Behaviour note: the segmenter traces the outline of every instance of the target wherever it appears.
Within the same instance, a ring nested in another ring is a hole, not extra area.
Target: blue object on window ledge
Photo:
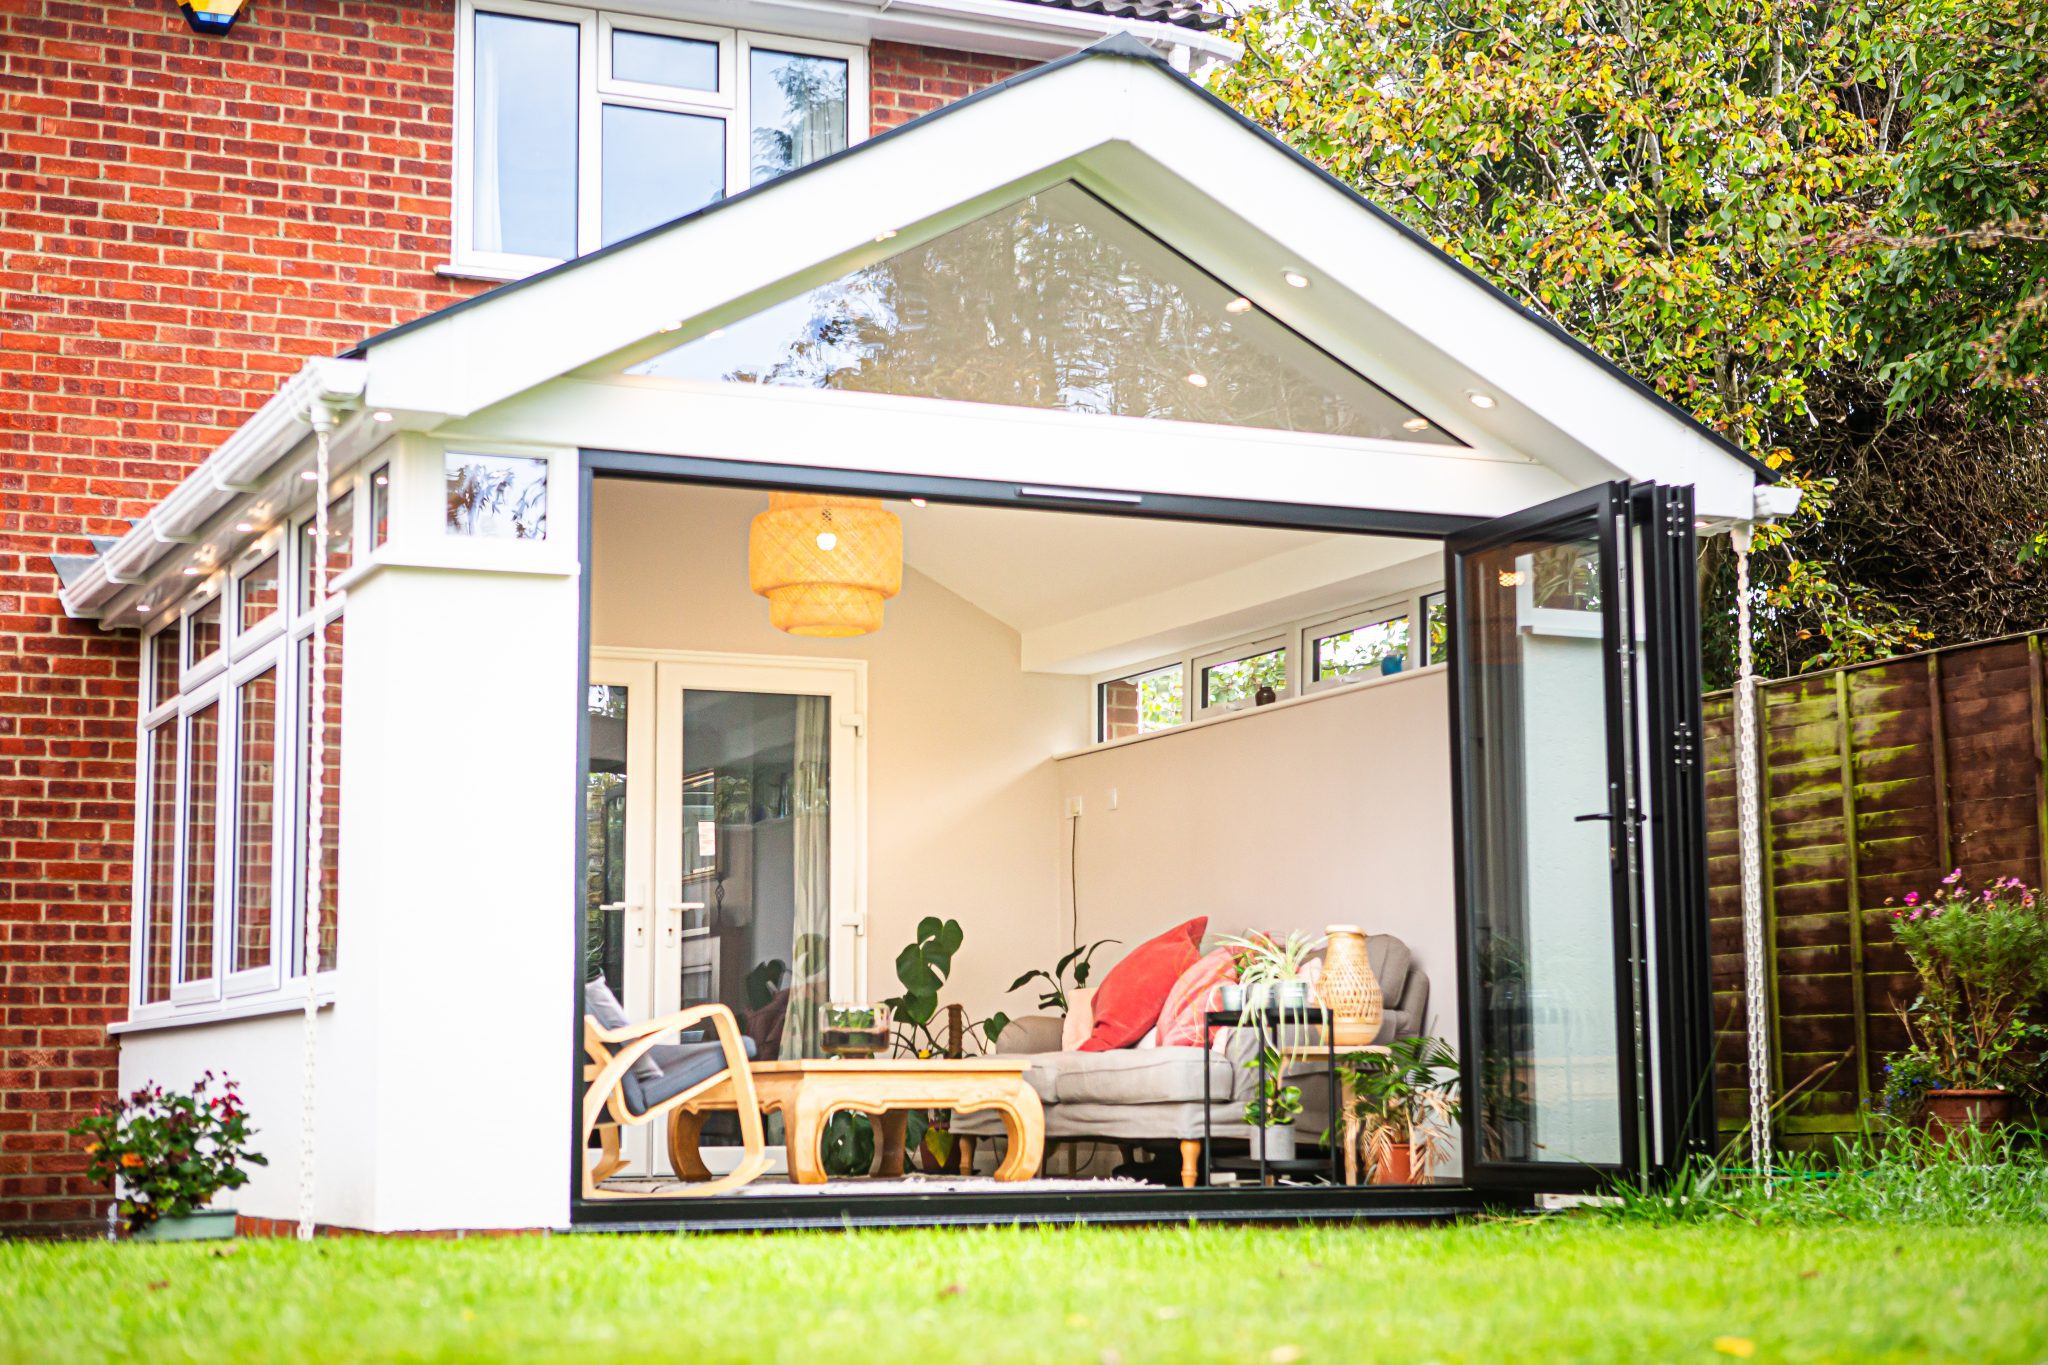
[[[1402,656],[1397,654],[1390,654],[1383,657],[1380,662],[1380,670],[1384,676],[1390,676],[1400,673],[1404,666],[1404,660]]]

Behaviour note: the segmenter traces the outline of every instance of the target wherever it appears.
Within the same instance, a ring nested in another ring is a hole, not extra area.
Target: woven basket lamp
[[[872,633],[882,626],[884,601],[900,592],[902,576],[902,529],[900,520],[876,499],[771,492],[768,510],[754,517],[749,535],[749,580],[752,591],[769,599],[771,625],[797,636],[840,638]]]
[[[1380,1030],[1383,1014],[1383,992],[1369,964],[1367,935],[1357,926],[1336,925],[1326,928],[1328,938],[1319,991],[1333,1018],[1334,1042],[1338,1048],[1371,1046]]]

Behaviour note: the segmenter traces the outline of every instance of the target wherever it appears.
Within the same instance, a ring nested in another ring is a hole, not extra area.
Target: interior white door
[[[585,781],[584,902],[585,906],[584,978],[603,977],[632,1020],[650,1017],[656,1007],[651,951],[655,801],[656,669],[651,661],[594,655],[587,696],[589,750]],[[625,1133],[623,1151],[629,1159],[628,1173],[648,1170],[651,1137],[644,1128]]]

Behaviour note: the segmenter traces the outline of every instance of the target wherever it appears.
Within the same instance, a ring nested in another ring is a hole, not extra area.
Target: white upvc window
[[[341,630],[354,547],[363,543],[370,483],[352,475],[336,483],[330,498],[330,593],[315,609],[310,592],[310,512],[279,526],[242,549],[234,563],[200,579],[183,601],[159,609],[161,624],[144,640],[142,713],[139,725],[135,898],[131,977],[133,1018],[207,1016],[222,1006],[258,1001],[303,975],[303,909],[307,811],[322,819],[322,973],[334,966],[339,857]],[[327,772],[317,795],[305,790],[311,639],[327,640],[327,700],[319,709]]]
[[[1329,615],[1277,623],[1246,635],[1099,675],[1093,680],[1094,734],[1096,744],[1132,739],[1260,705],[1260,688],[1272,688],[1271,702],[1311,695],[1392,673],[1447,661],[1444,590],[1432,588],[1378,599]]]
[[[519,276],[647,230],[863,140],[867,134],[868,80],[865,48],[849,45],[524,0],[461,0],[457,62],[457,173],[453,267],[491,276]]]

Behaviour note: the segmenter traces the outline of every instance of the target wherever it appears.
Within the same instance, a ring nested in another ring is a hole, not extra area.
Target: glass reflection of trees
[[[1070,184],[1054,187],[727,328],[725,339],[701,338],[634,369],[637,373],[912,396],[1443,444],[1453,442],[1403,405],[1253,307],[1088,193]]]

